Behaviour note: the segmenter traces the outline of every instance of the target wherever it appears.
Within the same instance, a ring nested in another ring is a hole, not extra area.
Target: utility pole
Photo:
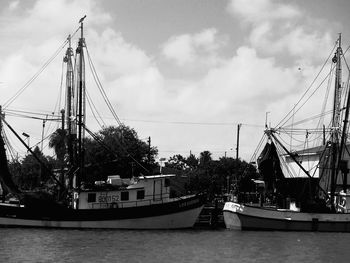
[[[242,125],[243,124],[238,124],[237,127],[237,140],[236,155],[236,159],[238,162],[239,156],[239,143],[240,129]]]
[[[42,131],[42,135],[41,138],[42,136],[41,141],[41,152],[43,152],[43,146],[44,136],[45,126],[47,117],[46,115],[46,119],[43,119]]]
[[[131,162],[131,169],[132,179],[134,176],[135,162]]]
[[[148,141],[148,161],[150,166],[151,164],[151,138],[149,135],[148,139],[147,143]]]
[[[65,127],[65,111],[63,108],[61,111],[61,123],[62,131],[64,131]]]

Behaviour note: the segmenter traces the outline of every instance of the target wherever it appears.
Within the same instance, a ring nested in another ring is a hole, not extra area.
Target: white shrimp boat
[[[306,120],[275,128],[267,128],[265,131],[267,142],[257,161],[259,172],[265,184],[265,190],[260,195],[260,204],[231,201],[226,202],[223,211],[226,227],[230,229],[255,230],[310,231],[321,231],[350,232],[350,183],[348,164],[350,157],[350,152],[348,148],[350,96],[349,87],[349,77],[344,84],[342,81],[342,62],[347,62],[341,46],[341,35],[339,35],[334,56],[330,61],[330,71],[315,89],[309,88],[300,101],[286,117],[293,120],[292,114],[299,111],[311,97],[307,97],[307,94],[313,94],[320,90],[321,83],[330,83],[326,79],[334,80],[334,96],[332,100],[331,118],[326,118],[328,112],[325,108],[326,102],[322,104],[323,111],[316,117],[322,117],[318,120],[310,118]],[[305,143],[302,150],[293,150],[293,145],[287,145],[285,142],[295,140],[298,132],[303,134]],[[288,140],[282,137],[285,131],[290,136]],[[316,124],[314,129],[307,126],[309,122]],[[350,67],[344,67],[348,76]],[[311,143],[320,142],[310,147]],[[301,128],[298,124],[304,124]],[[328,97],[328,90],[325,95]],[[332,56],[333,51],[327,61]]]
[[[2,130],[0,137],[0,180],[2,188],[13,195],[18,199],[18,203],[0,202],[0,226],[23,227],[85,228],[147,229],[173,229],[193,227],[204,205],[205,196],[201,194],[189,195],[178,197],[171,197],[170,193],[171,187],[171,179],[175,175],[142,175],[128,179],[123,179],[116,175],[108,177],[107,181],[99,182],[88,187],[81,184],[84,177],[84,129],[87,129],[85,123],[85,82],[84,55],[86,44],[83,32],[84,17],[79,21],[81,34],[75,56],[77,70],[73,68],[72,58],[74,53],[70,45],[70,37],[66,43],[69,44],[64,60],[67,64],[67,110],[67,132],[70,138],[75,138],[69,142],[76,144],[67,147],[71,152],[68,156],[75,155],[69,163],[72,167],[67,168],[65,178],[69,178],[69,186],[64,186],[54,175],[53,178],[60,187],[65,196],[58,201],[51,195],[44,192],[29,193],[20,190],[14,183],[9,171],[4,140]],[[1,111],[0,129],[4,126],[11,130],[20,141],[24,144],[24,142],[5,119]],[[35,156],[30,147],[26,146],[28,151]],[[77,72],[75,76],[72,71]]]

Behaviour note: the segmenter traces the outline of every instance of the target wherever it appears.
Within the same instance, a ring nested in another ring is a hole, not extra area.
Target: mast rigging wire
[[[93,116],[100,127],[103,128],[103,126],[106,126],[106,124],[101,116],[98,111],[89,94],[87,90],[86,91],[86,96],[88,103],[89,106],[93,115]],[[99,118],[98,120],[97,116],[95,115],[97,114]],[[101,125],[101,123],[102,121],[103,125]],[[101,122],[100,123],[99,119],[101,120]],[[96,114],[94,113],[96,112]]]
[[[317,87],[302,104],[294,113],[295,114],[301,110],[301,108],[305,105],[321,86],[329,77],[330,74],[328,73],[325,77]],[[290,114],[291,110],[277,126],[282,126],[286,124],[292,117],[293,115],[288,118],[287,119],[288,114]],[[297,105],[301,102],[302,98],[304,98],[306,94],[305,92],[304,94],[300,100],[298,101],[296,105]],[[285,123],[281,124],[283,120],[284,122]],[[295,106],[292,108],[295,109]],[[309,89],[308,90],[309,92]]]
[[[85,126],[87,125],[83,125],[83,128],[102,146],[106,149],[116,157],[117,157],[116,153],[107,145],[95,134],[90,130]],[[121,148],[127,155],[129,157],[139,166],[145,171],[149,173],[149,170],[146,168],[133,157],[125,148],[124,146],[119,143],[119,145]]]
[[[91,58],[86,44],[85,45],[89,64],[92,74],[97,86],[100,91],[103,98],[107,106],[111,112],[113,116],[119,125],[123,125],[122,124],[110,101],[107,96],[105,91],[100,81]]]
[[[334,46],[326,60],[322,66],[320,70],[305,92],[303,94],[296,104],[277,125],[278,126],[282,126],[287,122],[289,121],[291,117],[288,118],[289,115],[293,112],[295,108],[303,99],[312,87],[319,76],[323,70],[333,53],[337,45],[338,41],[337,40]],[[305,103],[297,110],[298,111]],[[314,94],[314,93],[315,92],[311,93]],[[317,90],[319,87],[316,89]],[[283,123],[282,125],[280,124]],[[328,78],[328,75],[327,76]],[[323,84],[323,81],[322,82]]]
[[[44,71],[47,67],[58,55],[61,51],[68,43],[69,42],[67,38],[59,47],[54,53],[44,64],[25,84],[10,98],[3,104],[3,108],[5,109],[9,106],[23,93],[38,76]],[[80,26],[72,35],[72,37],[77,33],[80,28]]]
[[[49,114],[45,113],[40,113],[31,111],[17,110],[12,109],[8,109],[3,112],[8,113],[12,113],[10,112],[17,113],[25,113],[33,115],[39,115],[46,116]],[[52,117],[58,118],[61,116],[57,115],[55,116],[52,114]],[[51,113],[53,112],[49,112]]]
[[[53,56],[50,57],[44,64],[20,89],[16,92],[14,96],[7,100],[4,104],[4,109],[5,109],[13,103],[13,101],[17,99],[30,85],[46,68],[57,56],[60,52],[66,45],[68,42],[66,39],[63,44],[57,49]]]

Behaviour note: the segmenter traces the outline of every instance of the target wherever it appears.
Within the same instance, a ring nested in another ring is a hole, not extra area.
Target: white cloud
[[[167,58],[172,59],[180,66],[194,61],[195,53],[192,43],[191,37],[188,35],[182,35],[180,36],[173,37],[164,45],[163,49],[163,53]]]
[[[245,22],[257,24],[261,22],[270,21],[289,19],[294,19],[300,17],[301,11],[295,6],[284,3],[282,4],[275,0],[254,0],[250,1],[240,0],[231,0],[228,6],[228,11],[234,14],[238,14]]]
[[[238,122],[264,125],[266,111],[270,112],[268,121],[275,126],[293,106],[300,97],[303,90],[309,84],[315,75],[318,62],[323,61],[330,51],[331,44],[328,29],[320,26],[319,21],[309,18],[297,7],[276,1],[265,0],[256,2],[244,1],[231,1],[230,9],[244,21],[249,41],[246,46],[241,46],[231,58],[221,59],[219,63],[212,63],[203,77],[199,81],[176,82],[178,92],[173,94],[169,108],[178,112],[178,117],[183,115],[184,119],[202,121],[210,120],[220,122]],[[163,46],[163,54],[174,61],[179,65],[186,66],[200,62],[210,53],[202,52],[204,47],[213,47],[212,52],[216,57],[221,46],[213,46],[217,39],[217,31],[208,31],[207,34],[199,33],[174,36]],[[241,141],[254,147],[262,134],[263,126],[260,133],[256,128],[253,132],[247,131],[241,135]],[[214,142],[206,130],[202,129],[191,142],[204,141],[209,144]],[[229,141],[232,134],[228,133],[219,135]],[[285,65],[279,61],[288,58],[288,64]],[[306,69],[302,71],[298,71],[299,64]],[[298,20],[305,18],[303,24]],[[205,43],[201,47],[199,43]]]
[[[11,33],[16,35],[10,38],[12,38],[18,35],[33,40],[37,40],[38,43],[45,39],[55,36],[61,37],[70,32],[78,28],[79,24],[78,23],[79,19],[85,15],[87,15],[86,24],[90,26],[102,26],[111,21],[111,16],[107,13],[103,12],[95,1],[91,0],[77,0],[73,1],[59,0],[37,0],[32,6],[28,7],[23,6],[21,11],[14,14],[4,9],[1,14],[2,18],[6,23],[6,26],[1,28],[1,33],[10,35]]]
[[[138,47],[130,43],[126,42],[121,34],[108,27],[99,34],[96,30],[89,30],[87,33],[87,37],[89,37],[86,41],[91,54],[94,60],[98,62],[101,67],[100,71],[101,71],[110,78],[113,79],[125,74],[134,74],[135,72],[142,71],[146,68],[152,66],[153,62],[151,58],[142,50]]]
[[[236,15],[250,28],[249,39],[251,45],[259,51],[270,56],[272,55],[291,56],[299,61],[308,64],[314,61],[320,62],[325,58],[319,55],[326,52],[331,44],[331,39],[330,34],[326,27],[322,26],[322,21],[310,18],[308,15],[296,6],[277,0],[256,0],[252,1],[236,0],[231,0],[228,9],[231,14]]]
[[[19,1],[18,0],[16,1],[12,1],[9,3],[9,7],[8,7],[10,11],[13,11],[17,9],[19,5]]]
[[[165,96],[163,88],[163,78],[156,67],[147,67],[141,71],[137,71],[131,74],[126,74],[117,79],[112,83],[110,85],[110,96],[113,101],[118,102],[116,103],[124,108],[121,109],[126,115],[131,116],[140,115],[141,111],[144,115],[157,114],[158,111],[166,106],[168,102],[165,100]]]
[[[209,65],[214,65],[218,60],[216,52],[223,46],[227,44],[227,37],[223,36],[218,36],[216,28],[209,28],[195,34],[185,34],[171,37],[162,47],[162,52],[165,57],[176,62],[178,66],[193,65],[199,63]]]
[[[111,28],[111,17],[109,13],[102,10],[96,1],[89,0],[85,1],[78,0],[74,1],[47,1],[39,0],[26,10],[13,14],[8,14],[3,9],[0,29],[0,33],[7,41],[0,47],[0,69],[2,97],[1,95],[1,104],[14,95],[40,68],[44,63],[64,41],[66,36],[79,27],[78,21],[83,15],[87,15],[84,25],[86,41],[96,69],[106,91],[110,95],[112,104],[118,109],[134,108],[139,111],[139,107],[133,107],[133,103],[140,102],[140,106],[147,106],[147,102],[152,105],[156,103],[151,100],[157,98],[159,84],[163,80],[154,64],[153,59],[137,46],[126,41],[121,34]],[[58,113],[59,107],[55,108],[61,84],[62,59],[65,52],[64,48],[54,61],[39,76],[10,107],[16,109],[23,109],[38,112],[44,111],[49,114],[55,109]],[[96,106],[103,111],[101,95],[97,91],[89,70],[88,61],[86,57],[87,86]],[[40,139],[40,126],[32,126],[25,122],[17,122],[17,129],[31,133],[38,133],[37,139]],[[78,34],[72,40],[73,50],[76,46]],[[61,105],[65,102],[62,97]]]
[[[263,125],[266,111],[270,111],[272,125],[289,110],[300,94],[299,90],[306,86],[314,75],[316,57],[328,55],[322,52],[329,43],[329,34],[321,32],[311,18],[305,19],[305,15],[299,8],[277,1],[267,0],[255,1],[231,0],[229,8],[230,12],[244,22],[244,29],[248,42],[232,51],[233,55],[224,57],[222,50],[228,43],[228,36],[212,27],[190,34],[186,33],[170,37],[161,47],[162,66],[172,66],[173,61],[178,67],[171,67],[171,70],[180,70],[175,75],[180,77],[183,71],[204,68],[194,79],[191,74],[174,79],[164,74],[161,70],[157,55],[150,55],[141,47],[127,41],[122,34],[113,28],[112,11],[104,11],[100,6],[100,2],[91,0],[59,1],[47,1],[39,0],[31,7],[21,13],[9,15],[3,10],[0,23],[6,20],[6,26],[0,26],[0,34],[6,41],[0,48],[0,67],[2,102],[17,91],[38,69],[42,64],[64,40],[68,33],[74,31],[78,26],[78,19],[86,13],[85,32],[87,45],[104,88],[121,118],[162,121],[223,122],[258,124]],[[126,122],[135,127],[141,136],[154,136],[151,141],[161,149],[212,150],[216,146],[233,148],[236,126],[179,126],[161,125]],[[33,110],[52,110],[60,83],[61,58],[58,58],[32,85],[18,100],[13,106]],[[257,128],[248,131],[243,125],[241,137],[242,149],[249,144],[250,149],[242,150],[245,158],[249,158],[261,135]],[[102,100],[95,88],[91,77],[87,77],[90,95],[98,107],[102,104]],[[282,66],[279,62],[280,56],[288,56],[290,64]],[[300,72],[295,65],[300,64],[309,66]],[[40,138],[40,125],[35,130]],[[25,131],[29,125],[19,124]],[[76,35],[72,44],[76,45]]]
[[[253,122],[257,121],[257,115],[251,115],[250,109],[253,105],[254,111],[263,112],[270,103],[282,100],[286,100],[288,96],[295,94],[295,90],[300,84],[297,77],[298,71],[291,69],[285,69],[277,67],[273,59],[269,58],[262,58],[258,57],[254,49],[247,47],[241,47],[233,57],[218,67],[212,68],[204,78],[190,89],[191,93],[181,97],[181,109],[185,112],[191,113],[197,116],[202,112],[207,112],[203,118],[215,118],[218,116],[234,116],[242,121],[248,118]]]

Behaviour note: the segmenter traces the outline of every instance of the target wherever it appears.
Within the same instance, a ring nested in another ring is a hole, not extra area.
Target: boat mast
[[[332,126],[337,132],[332,133],[339,139],[339,131],[337,130],[340,126],[341,103],[341,75],[342,71],[341,66],[341,56],[342,52],[341,45],[341,34],[339,34],[338,42],[338,46],[335,54],[332,60],[336,65],[335,86],[334,96],[333,113]]]
[[[338,152],[339,142],[339,129],[340,125],[341,103],[341,55],[342,51],[341,46],[341,34],[339,34],[338,42],[338,46],[335,55],[332,60],[336,64],[335,87],[334,95],[333,116],[332,123],[331,146],[332,152],[331,165],[332,163],[331,172],[331,183],[330,188],[331,205],[334,209],[334,202],[338,169],[340,162],[342,154],[342,150]]]
[[[347,189],[347,176],[348,170],[347,165],[347,161],[343,160],[344,156],[344,151],[346,147],[347,134],[348,130],[349,115],[350,109],[350,95],[348,91],[345,112],[345,114],[343,122],[342,132],[340,145],[339,152],[338,162],[336,175],[339,175],[338,174],[340,170],[343,174],[343,189],[345,193]],[[339,52],[339,56],[337,62],[339,65],[338,72],[339,70],[339,86],[341,83],[341,64],[339,63],[342,55],[343,55],[342,50],[340,47],[338,54]],[[341,36],[342,35],[340,35],[339,40]]]
[[[76,127],[75,117],[74,96],[75,92],[74,83],[74,73],[72,59],[73,55],[73,50],[71,46],[71,35],[69,35],[67,39],[69,44],[64,58],[64,62],[67,63],[66,82],[66,119],[68,135],[68,150],[69,162],[71,166],[77,166],[76,161],[76,132],[77,134]],[[70,187],[72,184],[70,181]]]
[[[81,37],[80,37],[77,50],[77,54],[79,54],[78,78],[78,94],[77,98],[78,102],[77,101],[78,109],[78,150],[78,164],[79,170],[78,175],[76,178],[76,188],[80,188],[82,180],[84,182],[84,163],[85,165],[84,158],[84,130],[83,126],[85,125],[85,77],[84,58],[84,54],[83,49],[85,46],[85,41],[83,33],[83,22],[86,16],[85,16],[79,20],[80,25]]]

